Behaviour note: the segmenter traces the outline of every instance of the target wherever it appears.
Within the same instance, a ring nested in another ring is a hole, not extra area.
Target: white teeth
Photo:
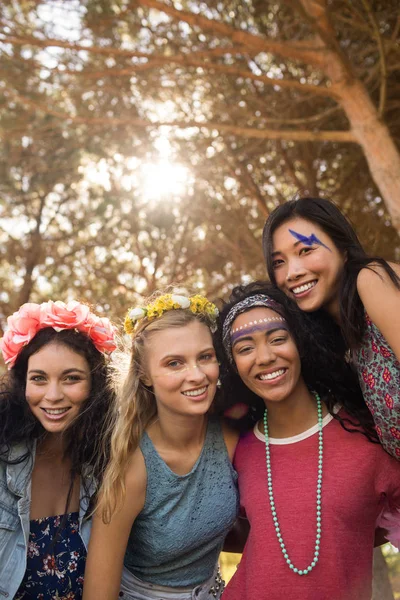
[[[271,380],[276,378],[283,374],[285,371],[285,369],[281,369],[274,372],[266,374],[261,375],[258,377],[262,380]]]
[[[298,294],[306,291],[310,289],[315,286],[317,282],[315,281],[305,284],[296,288],[293,288],[292,291],[294,294]]]
[[[44,409],[46,413],[53,415],[57,415],[65,412],[70,409],[66,408],[62,408],[64,409]]]
[[[207,389],[206,385],[205,387],[196,390],[186,391],[182,393],[185,395],[194,397],[197,396],[202,395]]]

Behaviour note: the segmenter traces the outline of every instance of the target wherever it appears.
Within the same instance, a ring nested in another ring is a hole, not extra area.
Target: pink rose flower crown
[[[0,340],[0,349],[7,367],[12,368],[22,348],[30,342],[41,329],[51,327],[57,331],[68,329],[74,329],[87,335],[92,341],[97,350],[104,353],[110,353],[116,349],[116,330],[108,318],[96,316],[87,305],[72,300],[66,304],[60,301],[49,301],[41,304],[31,303],[24,303],[17,312],[7,318],[8,327],[4,335]]]

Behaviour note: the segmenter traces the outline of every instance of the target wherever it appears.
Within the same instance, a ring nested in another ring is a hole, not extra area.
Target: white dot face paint
[[[273,310],[263,307],[257,307],[239,315],[232,324],[232,352],[235,364],[241,379],[249,389],[262,398],[266,402],[282,402],[293,396],[304,384],[301,374],[300,358],[295,344],[285,320]]]
[[[184,326],[167,328],[163,330],[152,332],[145,344],[145,359],[146,375],[143,379],[144,384],[152,387],[155,397],[159,418],[166,414],[197,416],[205,414],[210,407],[215,395],[219,374],[219,367],[216,356],[211,333],[208,327],[200,321],[196,320]]]
[[[335,318],[338,318],[339,306],[339,284],[345,260],[343,255],[336,247],[333,242],[325,232],[315,224],[300,218],[297,218],[284,223],[273,233],[273,248],[272,261],[276,283],[287,295],[294,299],[300,308],[305,311],[310,312],[323,308]]]
[[[282,317],[274,317],[270,318],[266,318],[248,322],[234,329],[233,327],[231,337],[232,344],[238,339],[242,337],[250,334],[257,331],[275,331],[278,329],[283,329],[288,330],[286,322]]]

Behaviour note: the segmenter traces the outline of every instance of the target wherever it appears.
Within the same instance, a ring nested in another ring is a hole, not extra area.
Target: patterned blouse
[[[366,326],[362,344],[354,356],[358,372],[359,380],[365,401],[373,417],[376,429],[383,447],[390,454],[400,460],[400,364],[388,343],[379,330],[366,314]]]
[[[60,530],[63,515],[42,518],[30,521],[30,531],[28,547],[27,567],[24,578],[14,600],[81,600],[83,588],[83,578],[86,559],[86,550],[79,533],[79,512],[74,512],[66,515],[65,523]],[[53,542],[57,533],[56,542]]]

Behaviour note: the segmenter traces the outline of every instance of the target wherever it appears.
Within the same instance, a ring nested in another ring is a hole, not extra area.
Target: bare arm
[[[121,576],[123,567],[123,561],[130,532],[136,518],[143,508],[145,500],[147,478],[144,460],[139,449],[134,454],[128,469],[125,482],[126,486],[126,494],[123,504],[113,515],[110,523],[106,524],[102,521],[101,515],[95,515],[89,546],[86,567],[83,600],[117,600],[119,596]]]
[[[379,266],[373,266],[373,270],[365,268],[360,271],[357,280],[357,289],[361,300],[369,317],[385,338],[400,362],[400,290],[397,289],[385,271]],[[400,275],[400,268],[396,265],[391,265],[397,274]]]

